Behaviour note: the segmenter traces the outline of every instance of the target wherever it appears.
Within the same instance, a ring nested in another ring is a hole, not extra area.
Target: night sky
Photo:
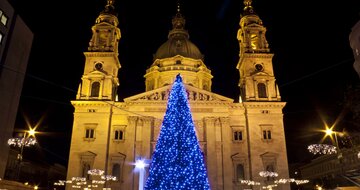
[[[360,0],[348,0],[341,3],[337,1],[319,0],[315,2],[295,0],[291,1],[279,0],[274,1],[264,0],[254,0],[253,7],[267,28],[266,36],[272,52],[275,54],[273,61],[275,75],[283,101],[288,103],[284,109],[284,120],[289,162],[293,163],[303,161],[311,157],[306,148],[309,144],[318,142],[322,135],[311,130],[323,129],[322,119],[330,123],[334,122],[342,109],[343,94],[347,86],[358,83],[359,79],[352,66],[354,60],[348,37],[352,27],[360,18]],[[10,0],[18,13],[34,33],[33,45],[19,107],[19,112],[15,129],[26,129],[24,118],[28,118],[32,126],[41,121],[37,130],[43,132],[37,135],[39,147],[26,150],[26,154],[41,154],[37,158],[44,160],[48,158],[66,166],[70,144],[73,110],[69,100],[74,100],[83,71],[85,58],[83,52],[87,50],[88,44],[92,34],[91,29],[97,17],[106,4],[106,0],[46,1]],[[205,64],[212,70],[213,78],[212,92],[238,100],[239,94],[238,82],[239,74],[236,68],[239,57],[239,48],[236,36],[243,7],[242,1],[228,0],[215,1],[199,0],[195,1],[183,0],[181,4],[182,13],[186,20],[186,28],[189,32],[191,41],[196,44],[204,56]],[[122,35],[119,46],[119,57],[122,67],[119,71],[120,86],[118,90],[119,98],[122,99],[145,91],[144,78],[145,71],[152,63],[152,58],[158,47],[167,40],[168,31],[172,28],[171,21],[176,12],[176,0],[143,1],[117,0],[115,5],[118,12],[119,24]]]

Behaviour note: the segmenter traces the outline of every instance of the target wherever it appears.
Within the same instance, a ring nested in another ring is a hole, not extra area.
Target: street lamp
[[[20,177],[21,165],[23,157],[23,151],[24,147],[29,147],[34,145],[37,143],[35,137],[35,133],[36,133],[35,129],[30,128],[30,130],[23,133],[23,137],[19,138],[10,138],[8,141],[8,145],[18,147],[20,148],[20,152],[17,156],[18,164],[18,170],[16,176],[16,177],[18,181]]]
[[[325,134],[326,132],[326,136],[330,136],[331,140],[332,139],[332,135],[333,133],[335,137],[335,141],[338,155],[338,159],[341,159],[342,157],[342,152],[341,154],[340,150],[337,137],[338,132],[332,130],[332,126],[331,128],[326,127]]]
[[[135,164],[135,168],[139,170],[139,190],[143,190],[144,186],[145,169],[145,168],[147,165],[144,160],[140,159],[138,159]]]

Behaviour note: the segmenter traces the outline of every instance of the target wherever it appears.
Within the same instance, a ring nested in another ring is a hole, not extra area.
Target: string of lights
[[[22,147],[22,146],[29,147],[36,144],[37,142],[35,138],[10,138],[8,141],[8,145]]]
[[[259,174],[261,177],[277,177],[278,175],[278,173],[269,171],[260,171]]]
[[[260,182],[257,182],[249,180],[240,180],[241,185],[242,184],[251,185],[260,185]]]
[[[309,183],[309,180],[295,180],[295,183],[298,185]]]
[[[271,185],[263,186],[262,189],[267,189],[271,190],[275,187],[277,187],[277,184],[273,184]]]
[[[98,176],[102,176],[104,174],[104,170],[98,169],[91,169],[90,171],[89,169],[87,173],[90,175]]]
[[[102,174],[101,179],[108,181],[116,181],[117,180],[116,176],[108,175],[103,175]]]
[[[275,180],[274,183],[277,184],[281,184],[292,183],[296,183],[298,185],[304,184],[309,182],[309,180],[297,180],[293,178],[289,178],[291,179],[283,179]]]
[[[308,146],[308,148],[309,152],[315,155],[318,154],[336,154],[337,152],[337,148],[335,146],[326,144],[312,144]]]
[[[82,177],[72,177],[72,181],[78,182],[79,181],[86,181],[86,178]]]

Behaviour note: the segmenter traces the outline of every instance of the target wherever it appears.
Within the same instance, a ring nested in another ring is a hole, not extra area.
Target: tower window
[[[122,130],[115,130],[114,136],[114,140],[124,140],[124,131]]]
[[[243,132],[241,131],[234,131],[233,134],[233,141],[237,142],[241,142],[243,139]]]
[[[93,129],[86,129],[85,132],[85,139],[94,139],[95,137],[95,130]]]
[[[93,84],[92,82],[91,93],[91,97],[98,97],[99,96],[100,84],[99,82],[94,82]]]
[[[263,71],[263,65],[261,64],[256,64],[255,67],[256,70],[259,71]]]
[[[258,83],[257,88],[258,86],[258,97],[261,98],[267,98],[266,87],[267,86],[263,83]]]
[[[263,130],[263,139],[266,140],[270,140],[272,138],[271,135],[271,131],[269,130]]]
[[[176,64],[181,64],[181,60],[176,60]]]
[[[258,35],[254,34],[251,34],[250,38],[251,36],[251,47],[253,50],[258,49]]]
[[[102,63],[99,62],[95,64],[95,69],[98,70],[102,70],[103,66]]]

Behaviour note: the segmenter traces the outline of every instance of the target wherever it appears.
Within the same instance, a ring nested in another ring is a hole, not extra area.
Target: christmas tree
[[[190,109],[187,98],[186,92],[180,74],[178,74],[170,92],[167,108],[160,133],[152,159],[149,171],[149,175],[145,187],[146,190],[209,190],[210,188],[202,153],[197,139]]]

